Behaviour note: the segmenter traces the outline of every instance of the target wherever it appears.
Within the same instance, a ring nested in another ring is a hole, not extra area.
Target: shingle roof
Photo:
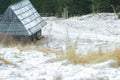
[[[29,36],[35,33],[41,29],[42,27],[46,25],[46,23],[41,17],[34,7],[33,6],[29,0],[22,0],[21,2],[11,5],[10,5],[3,15],[1,20],[0,27],[0,32],[1,34],[6,32],[6,30],[8,34],[15,35],[27,35]],[[15,18],[15,22],[14,20]]]

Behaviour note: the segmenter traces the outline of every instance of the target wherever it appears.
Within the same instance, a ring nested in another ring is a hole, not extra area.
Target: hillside
[[[99,48],[100,49],[106,52],[110,52],[114,50],[115,49],[120,47],[120,21],[115,14],[109,13],[100,13],[98,14],[91,14],[78,17],[79,16],[69,18],[67,19],[52,17],[44,17],[48,24],[43,28],[43,35],[45,36],[44,39],[37,42],[37,46],[35,45],[27,45],[24,47],[19,45],[11,48],[7,48],[1,47],[0,52],[0,80],[119,80],[120,78],[120,66],[117,60],[110,58],[109,60],[103,61],[98,61],[91,63],[84,64],[82,63],[77,63],[77,64],[72,62],[68,59],[66,58],[60,60],[56,60],[59,58],[59,55],[66,55],[61,53],[66,51],[67,46],[74,46],[75,44],[76,51],[74,51],[78,54],[86,54],[86,56],[88,52],[95,51],[99,51]],[[119,56],[120,52],[117,53],[117,50],[116,52],[118,57],[118,61],[120,61]],[[62,51],[59,53],[55,53],[55,51],[51,51],[53,50]],[[46,48],[51,49],[48,53]],[[95,55],[91,55],[95,57],[97,56]],[[69,58],[73,58],[75,56],[73,56]],[[108,57],[110,56],[107,56],[104,58]],[[45,48],[40,48],[43,47]]]
[[[48,17],[44,19],[48,22],[48,24],[43,30],[43,35],[45,35],[51,41],[48,41],[49,43],[50,44],[46,46],[48,46],[55,49],[58,48],[63,48],[60,50],[64,50],[66,45],[66,40],[69,38],[71,41],[71,43],[75,43],[73,42],[77,41],[78,46],[78,53],[85,53],[91,51],[96,51],[100,48],[106,51],[110,50],[111,51],[120,46],[120,21],[115,14],[109,13],[100,13],[96,14],[92,14],[86,15],[79,17],[72,17],[68,19],[59,19],[55,17]]]

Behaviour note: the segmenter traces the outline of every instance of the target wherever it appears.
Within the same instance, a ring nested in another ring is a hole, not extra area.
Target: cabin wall
[[[47,24],[42,18],[35,8],[34,7],[29,0],[23,0],[20,2],[9,6],[2,16],[0,24],[0,35],[4,34],[6,36],[6,34],[9,35],[13,35],[9,37],[11,37],[16,41],[22,41],[24,42],[30,40],[30,41],[34,41],[38,40],[41,36],[41,31],[42,27],[46,25]],[[6,38],[8,37],[6,37],[5,36],[5,40],[7,40]],[[20,36],[20,35],[24,35],[25,36]],[[4,36],[2,36],[3,37],[4,39]],[[9,40],[12,41],[14,40]]]
[[[31,41],[35,41],[39,40],[42,35],[41,30],[39,30],[39,31],[32,35],[31,37]]]
[[[28,36],[12,36],[15,41],[25,42],[29,42],[27,41],[31,42],[30,37]]]
[[[5,35],[0,35],[0,42],[4,44],[16,43],[14,42],[19,43],[19,42],[22,43],[28,43],[32,42],[30,37],[28,36],[17,36]]]
[[[13,9],[12,11],[9,7],[4,13],[2,17],[1,18],[1,22],[6,23],[10,23],[15,22],[13,23],[17,22],[20,22],[17,17],[13,11]]]
[[[42,35],[41,32],[41,30],[40,30],[34,34],[30,36],[26,36],[12,35],[7,35],[9,34],[5,35],[0,35],[0,42],[6,43],[10,43],[9,42],[11,43],[14,42],[18,42],[27,43],[34,42],[40,39]]]

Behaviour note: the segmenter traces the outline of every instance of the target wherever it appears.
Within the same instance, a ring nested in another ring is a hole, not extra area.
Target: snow
[[[60,76],[62,79],[63,80],[96,80],[100,79],[105,80],[119,80],[120,78],[120,68],[118,67],[114,67],[111,65],[118,65],[116,61],[112,60],[107,61],[102,63],[92,64],[88,64],[84,65],[80,64],[77,65],[73,64],[67,64],[68,62],[67,60],[55,62],[47,62],[47,61],[56,57],[57,56],[53,54],[45,55],[45,53],[34,51],[24,51],[22,52],[20,51],[16,48],[2,48],[4,49],[0,49],[0,54],[4,59],[8,60],[17,65],[18,66],[13,66],[8,64],[0,63],[0,80],[56,80],[56,78]],[[14,56],[18,56],[17,58]]]
[[[0,80],[58,80],[56,79],[60,77],[63,80],[120,80],[120,68],[118,63],[114,60],[110,60],[103,62],[92,64],[70,64],[68,60],[58,61],[52,62],[48,61],[57,57],[57,55],[51,53],[47,54],[43,52],[39,52],[35,50],[20,50],[14,47],[15,48],[1,48],[0,51],[0,58],[4,58],[5,59],[16,65],[5,64],[4,62],[0,61]],[[106,51],[111,50],[111,51],[115,49],[120,47],[120,21],[115,14],[109,13],[101,13],[97,14],[92,14],[86,15],[79,17],[72,17],[68,19],[59,18],[53,17],[44,17],[44,18],[47,22],[48,23],[43,30],[43,35],[44,35],[46,39],[42,42],[42,46],[43,46],[54,49],[65,50],[67,37],[69,37],[72,42],[78,41],[78,50],[76,50],[80,53],[86,53],[90,51],[97,50],[100,48]]]
[[[47,22],[48,23],[46,27],[43,30],[43,35],[47,37],[50,41],[49,40],[49,47],[55,49],[59,47],[60,50],[64,51],[64,50],[66,46],[66,42],[67,38],[71,38],[69,39],[73,42],[77,41],[78,43],[78,48],[77,52],[80,53],[86,53],[90,51],[96,51],[100,48],[104,50],[105,51],[111,50],[111,51],[115,49],[113,48],[117,48],[120,47],[120,25],[120,21],[115,14],[111,13],[99,13],[97,14],[92,14],[86,15],[79,17],[72,17],[68,19],[61,19],[54,17],[49,17],[51,18],[46,17],[44,18]],[[48,45],[45,44],[44,46],[48,46]]]

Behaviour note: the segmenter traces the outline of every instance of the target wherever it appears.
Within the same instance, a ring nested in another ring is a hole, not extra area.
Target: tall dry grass
[[[66,59],[72,63],[75,64],[87,64],[94,63],[103,62],[109,60],[116,60],[120,65],[120,49],[117,49],[115,50],[114,51],[105,53],[101,50],[100,50],[97,52],[93,52],[86,54],[88,55],[77,54],[72,52],[68,52],[60,55],[57,57],[59,58],[55,60],[62,60]]]
[[[58,56],[56,60],[55,58],[54,61],[60,60],[64,60],[66,59],[70,61],[72,63],[77,64],[81,64],[79,63],[85,64],[94,63],[101,62],[112,59],[115,60],[120,64],[120,49],[117,49],[111,52],[104,53],[101,49],[97,52],[90,52],[86,55],[78,54],[76,54],[76,52],[78,41],[77,41],[78,39],[74,42],[71,41],[69,37],[67,37],[66,42],[66,50],[65,52],[61,52],[56,50],[43,47],[39,46],[33,47],[31,47],[36,45],[33,43],[32,43],[25,45],[21,43],[18,44],[12,43],[5,45],[8,47],[16,47],[20,50],[22,51],[27,50],[35,50],[49,54],[56,54]],[[0,61],[2,61],[7,64],[11,64],[12,63],[4,59],[0,58]],[[11,38],[7,41],[3,40],[6,42],[11,41],[12,38],[10,37]],[[3,47],[1,44],[0,47]]]
[[[106,52],[103,52],[100,48],[99,51],[95,52],[88,52],[87,55],[80,54],[76,54],[77,47],[78,45],[78,41],[76,41],[79,40],[80,39],[76,39],[76,40],[75,42],[71,42],[70,38],[68,36],[67,40],[66,45],[66,52],[64,53],[59,54],[57,58],[58,59],[51,60],[54,61],[65,60],[66,59],[72,63],[77,64],[85,64],[96,63],[105,61],[110,60],[116,60],[120,65],[120,49],[115,49],[114,51],[110,52],[109,51],[105,53]]]
[[[65,45],[67,45],[66,48],[66,52],[61,52],[53,49],[49,49],[44,47],[39,46],[37,47],[30,47],[35,45],[33,44],[25,45],[19,44],[15,45],[14,43],[15,48],[16,47],[20,50],[22,51],[27,50],[34,50],[48,54],[56,54],[57,56],[57,58],[51,61],[67,60],[66,59],[72,63],[75,64],[85,64],[96,63],[105,61],[113,59],[111,60],[116,60],[120,65],[120,49],[115,49],[114,51],[105,53],[100,49],[98,52],[89,52],[88,54],[84,55],[80,54],[76,54],[77,44],[77,40],[76,42],[72,44],[68,43]],[[6,64],[10,64],[12,63],[4,59],[0,58],[0,61],[2,61],[6,63]]]

